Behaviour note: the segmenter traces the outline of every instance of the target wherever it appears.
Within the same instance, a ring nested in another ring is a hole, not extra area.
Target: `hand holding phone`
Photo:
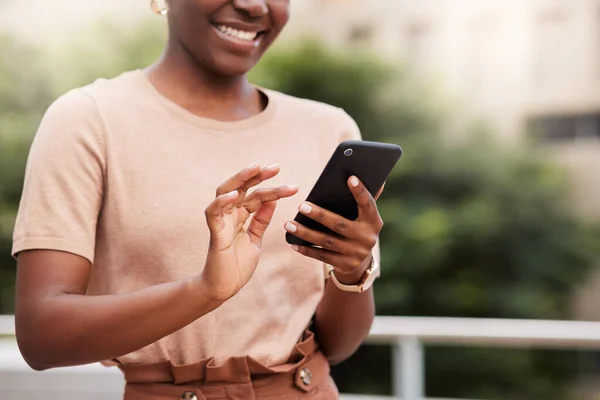
[[[294,220],[286,223],[286,239],[296,251],[304,255],[321,261],[333,267],[340,282],[345,284],[359,281],[367,268],[364,264],[371,259],[371,254],[383,225],[375,200],[389,174],[400,158],[402,151],[399,146],[381,143],[357,141],[345,141],[338,146],[309,195],[306,202],[302,203]]]
[[[334,152],[308,196],[306,201],[336,214],[349,220],[356,220],[358,216],[358,209],[357,202],[348,185],[348,181],[351,176],[356,176],[373,197],[380,191],[392,170],[399,160],[402,154],[402,150],[398,145],[377,142],[359,141],[350,140],[340,143]],[[316,231],[332,234],[332,230],[319,222],[299,212],[295,217],[294,221]],[[294,245],[316,245],[287,232],[286,237],[287,242]]]

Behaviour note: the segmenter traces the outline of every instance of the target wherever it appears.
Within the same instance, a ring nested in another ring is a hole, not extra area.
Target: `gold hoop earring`
[[[159,15],[163,16],[167,14],[168,12],[168,4],[166,0],[164,1],[165,5],[161,8],[158,3],[158,0],[151,0],[150,5],[153,12]]]

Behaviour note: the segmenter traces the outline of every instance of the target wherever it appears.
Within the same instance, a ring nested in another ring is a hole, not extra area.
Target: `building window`
[[[535,138],[544,143],[560,143],[575,142],[579,140],[586,140],[593,139],[600,140],[600,111],[596,113],[573,115],[554,115],[534,117],[528,121],[528,130]]]
[[[350,42],[357,44],[362,44],[369,43],[371,40],[373,35],[373,31],[372,27],[365,25],[358,25],[353,27],[352,27],[349,33],[348,37]]]

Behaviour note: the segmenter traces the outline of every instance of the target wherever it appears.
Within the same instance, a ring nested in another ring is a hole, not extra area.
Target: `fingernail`
[[[306,214],[310,214],[311,210],[312,212],[312,207],[309,205],[305,203],[304,203],[300,205],[299,210],[301,213]]]
[[[357,187],[359,184],[359,180],[354,176],[352,176],[350,180],[350,182],[353,187]]]
[[[285,228],[288,232],[293,233],[297,231],[297,227],[293,224],[289,222],[287,222],[285,226]]]
[[[287,185],[286,187],[290,188],[291,189],[297,189],[300,187],[297,185]]]
[[[295,245],[291,245],[291,248],[295,251],[299,251],[299,246]]]
[[[226,196],[231,197],[236,197],[238,196],[238,192],[239,191],[235,190],[226,194],[228,195]]]
[[[256,162],[251,163],[248,167],[247,165],[246,169],[251,169],[256,167],[257,165],[258,167],[258,163]]]
[[[279,168],[279,164],[271,164],[273,165],[266,166],[260,169],[263,170],[271,169],[275,169]]]

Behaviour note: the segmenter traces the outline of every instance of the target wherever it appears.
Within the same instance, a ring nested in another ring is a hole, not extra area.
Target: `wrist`
[[[211,293],[205,280],[201,275],[188,279],[187,283],[188,293],[192,293],[190,297],[194,299],[194,303],[198,308],[202,316],[214,310],[219,307],[228,300],[219,298]]]
[[[333,272],[339,282],[345,285],[355,285],[359,283],[363,277],[367,269],[371,266],[372,260],[372,254],[363,262],[359,268],[353,271],[347,273],[339,272],[337,270]]]

